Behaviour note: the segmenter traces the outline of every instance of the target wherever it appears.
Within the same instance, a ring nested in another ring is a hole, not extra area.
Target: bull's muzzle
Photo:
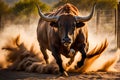
[[[71,42],[71,39],[67,37],[66,37],[62,39],[62,44],[65,46],[69,46]]]

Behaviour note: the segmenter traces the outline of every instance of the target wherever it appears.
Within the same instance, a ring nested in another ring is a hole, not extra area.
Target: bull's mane
[[[55,11],[54,15],[58,15],[62,13],[66,13],[74,15],[79,15],[79,10],[73,5],[69,3],[66,4],[60,7]]]

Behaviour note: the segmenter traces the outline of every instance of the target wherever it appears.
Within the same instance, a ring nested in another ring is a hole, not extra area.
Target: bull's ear
[[[76,27],[79,28],[84,26],[86,24],[82,22],[78,22],[77,24],[76,22]]]
[[[50,26],[53,27],[58,27],[58,23],[56,22],[50,22]]]

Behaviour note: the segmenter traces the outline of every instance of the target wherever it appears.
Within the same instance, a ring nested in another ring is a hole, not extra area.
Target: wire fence
[[[120,44],[119,45],[120,41],[119,43],[120,40],[118,35],[120,35],[118,32],[117,34],[117,29],[120,28],[120,27],[117,27],[118,22],[119,21],[115,19],[117,18],[116,15],[116,10],[96,10],[96,16],[95,14],[96,23],[95,21],[96,27],[96,32],[98,33],[102,31],[105,31],[109,33],[115,33],[113,34],[117,35],[118,42],[117,43],[119,46]],[[0,20],[1,20],[0,23],[0,28],[1,28],[7,24],[7,22],[6,17],[5,19],[3,15]],[[28,20],[29,21],[25,24],[28,24],[28,27],[31,23],[31,20],[34,20],[32,19]]]
[[[97,10],[96,13],[96,32],[100,32],[99,31],[104,29],[100,29],[103,28],[107,31],[116,33],[116,15],[115,17],[116,11],[114,10]]]

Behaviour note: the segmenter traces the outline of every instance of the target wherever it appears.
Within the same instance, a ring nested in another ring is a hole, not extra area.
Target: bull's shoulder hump
[[[56,15],[64,13],[67,13],[75,15],[79,15],[79,10],[77,9],[78,8],[73,5],[69,3],[66,4],[60,7],[56,10],[54,14]]]

